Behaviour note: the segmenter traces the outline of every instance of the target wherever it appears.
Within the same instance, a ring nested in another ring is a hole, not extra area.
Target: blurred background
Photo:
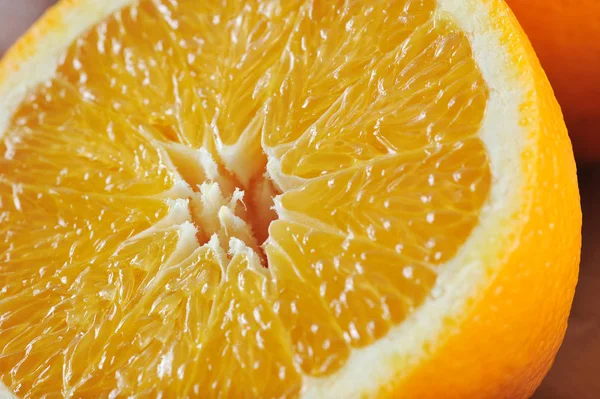
[[[600,212],[598,208],[600,204],[600,164],[596,165],[580,149],[579,170],[579,179],[584,219],[582,257],[579,282],[574,302],[567,334],[554,366],[533,399],[574,399],[600,399],[600,270],[597,266],[600,261]],[[0,0],[0,57],[17,38],[50,6],[56,2],[53,0]],[[600,35],[592,40],[598,51],[582,51],[583,62],[600,64]],[[550,46],[545,49],[538,50],[541,58],[561,57],[560,49],[555,46]],[[599,143],[596,127],[600,130],[600,117],[596,126],[587,127],[595,142]],[[530,8],[542,3],[545,8],[547,3],[537,2],[529,3],[529,0],[513,0],[514,3],[523,3]],[[577,121],[568,121],[570,130],[579,129]],[[600,32],[600,15],[598,13],[595,28]],[[595,77],[600,80],[600,70],[593,70]],[[554,70],[548,70],[549,76],[553,78]],[[521,22],[527,26],[528,21],[522,18]],[[537,20],[531,22],[539,25],[544,25]],[[535,12],[528,12],[529,15],[540,15]],[[572,63],[576,65],[579,61],[574,59]],[[600,115],[600,109],[595,111]],[[534,39],[535,32],[531,32]]]

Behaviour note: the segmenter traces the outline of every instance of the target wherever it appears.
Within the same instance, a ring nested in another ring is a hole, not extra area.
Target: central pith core
[[[191,149],[175,143],[166,148],[173,165],[192,192],[188,190],[192,219],[197,231],[197,238],[200,244],[206,243],[216,234],[222,248],[228,252],[231,248],[231,239],[237,239],[256,252],[266,267],[266,259],[262,247],[269,234],[268,230],[271,222],[278,218],[274,208],[274,199],[280,192],[265,171],[264,155],[255,161],[253,166],[256,170],[256,162],[264,166],[254,176],[243,181],[235,176],[221,164],[215,161],[215,156],[205,149]]]

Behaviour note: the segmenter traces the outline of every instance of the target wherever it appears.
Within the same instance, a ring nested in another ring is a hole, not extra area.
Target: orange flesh
[[[491,178],[486,151],[478,136],[489,92],[472,57],[468,39],[449,21],[434,15],[435,0],[332,1],[143,1],[114,14],[70,46],[51,81],[39,86],[18,108],[0,146],[0,254],[0,377],[6,386],[21,397],[38,398],[50,393],[76,397],[127,397],[135,394],[172,397],[296,396],[300,391],[304,374],[323,378],[344,366],[352,349],[368,346],[413,313],[432,291],[439,267],[452,258],[478,222],[478,214],[489,193]],[[207,192],[229,203],[238,188],[246,193],[223,218],[248,222],[251,230],[222,228],[206,199]],[[188,199],[189,216],[173,217],[175,198]],[[267,162],[280,168],[284,177],[265,174]],[[204,162],[198,161],[198,148],[204,148]],[[234,236],[245,245],[228,242]],[[278,217],[269,209],[274,202]]]

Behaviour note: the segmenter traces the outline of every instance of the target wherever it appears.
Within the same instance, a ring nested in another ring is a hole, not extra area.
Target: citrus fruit
[[[526,397],[533,392],[549,368],[563,336],[577,275],[581,218],[573,156],[560,111],[538,61],[508,7],[502,1],[460,0],[294,1],[80,0],[60,2],[9,52],[0,67],[0,191],[1,207],[0,376],[6,393],[24,398],[353,397],[357,396],[440,397]]]
[[[595,0],[584,0],[573,2],[558,0],[507,0],[532,42],[552,85],[563,111],[573,143],[577,157],[584,161],[600,161],[600,73],[600,45],[600,3]]]

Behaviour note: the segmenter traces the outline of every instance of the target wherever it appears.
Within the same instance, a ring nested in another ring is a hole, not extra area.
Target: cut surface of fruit
[[[576,275],[580,219],[572,155],[559,111],[534,56],[503,1],[445,0],[310,1],[246,0],[208,1],[176,0],[104,1],[62,1],[9,53],[0,68],[0,357],[0,378],[7,391],[19,397],[344,397],[390,393],[407,397],[437,397],[453,384],[459,398],[482,390],[468,382],[468,376],[485,376],[490,396],[527,397],[544,376],[562,338]],[[481,320],[492,320],[485,308],[515,322],[514,329],[492,321],[481,334],[511,334],[510,348],[481,347],[469,358],[443,358]],[[546,291],[558,295],[553,307],[538,306],[538,313],[517,313],[503,302],[502,289],[517,300],[539,303],[543,294],[526,286],[537,279],[564,282]],[[464,385],[455,382],[427,387],[418,381],[452,371],[453,364],[476,365],[485,356],[493,368],[466,372]],[[527,276],[518,271],[526,258],[533,259]],[[525,337],[529,325],[540,329]]]

